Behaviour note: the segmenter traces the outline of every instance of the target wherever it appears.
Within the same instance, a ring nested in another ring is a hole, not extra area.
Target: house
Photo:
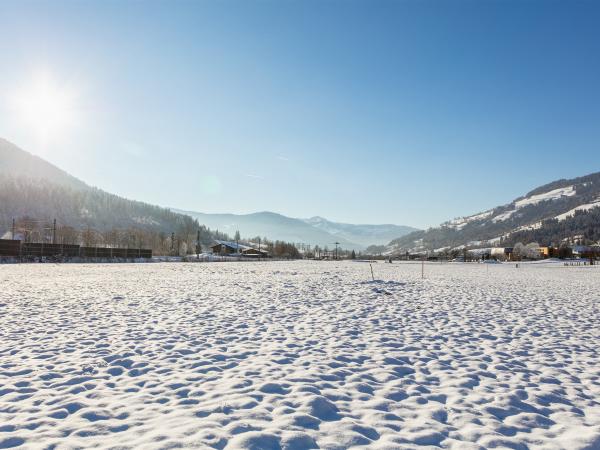
[[[540,255],[540,257],[544,259],[553,257],[557,255],[557,251],[555,248],[547,246],[542,246],[538,248],[538,251]]]
[[[471,254],[471,255],[477,259],[490,259],[492,255],[492,249],[490,248],[474,248],[467,251]]]
[[[242,255],[250,257],[267,257],[269,256],[267,252],[263,250],[261,250],[254,248],[250,247],[242,250]]]
[[[512,259],[513,249],[512,247],[495,247],[490,249],[490,255],[492,258],[501,259],[505,259],[510,261]]]
[[[572,248],[573,257],[574,256],[582,258],[591,259],[596,258],[600,256],[600,247],[596,246],[575,245]]]
[[[214,254],[221,255],[239,255],[251,257],[268,257],[269,255],[266,251],[242,244],[236,242],[216,240],[214,245],[211,246],[211,249]]]

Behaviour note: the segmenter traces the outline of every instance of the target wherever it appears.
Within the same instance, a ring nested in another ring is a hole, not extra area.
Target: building
[[[547,246],[543,246],[538,248],[538,251],[540,255],[540,257],[544,259],[553,257],[558,256],[558,252],[555,248]]]
[[[253,257],[269,257],[268,252],[247,245],[229,241],[225,241],[217,240],[214,245],[210,247],[213,253],[217,255],[231,255]]]
[[[510,261],[512,259],[513,249],[512,247],[495,247],[490,249],[490,255],[492,258],[509,260]]]
[[[600,257],[600,246],[594,246],[574,245],[572,249],[573,256],[581,258],[590,259],[594,259]]]

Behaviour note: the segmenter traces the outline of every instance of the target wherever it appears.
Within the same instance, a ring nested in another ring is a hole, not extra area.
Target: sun
[[[51,140],[62,137],[66,133],[74,126],[77,118],[77,101],[74,89],[65,83],[61,83],[46,72],[41,72],[15,90],[12,103],[17,117],[25,128],[44,140]]]

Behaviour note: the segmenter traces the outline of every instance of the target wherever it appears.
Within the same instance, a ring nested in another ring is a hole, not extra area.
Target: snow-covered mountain
[[[365,246],[386,244],[391,240],[418,230],[412,227],[399,225],[389,224],[374,225],[370,224],[350,224],[330,221],[322,217],[316,216],[309,219],[304,219],[304,221],[312,226],[327,232],[339,239],[343,239]]]
[[[262,237],[267,237],[272,240],[279,240],[296,243],[302,243],[324,247],[334,248],[337,241],[343,249],[354,249],[358,250],[365,248],[360,245],[334,236],[327,232],[312,226],[302,220],[267,211],[248,214],[213,214],[173,209],[173,211],[191,216],[211,229],[226,233],[233,236],[238,230],[243,238]]]
[[[596,241],[600,239],[600,172],[569,180],[561,179],[537,188],[505,205],[496,207],[470,216],[456,218],[428,230],[415,232],[393,240],[387,245],[387,252],[424,251],[437,251],[464,246],[473,247],[505,244],[510,245],[518,241],[533,241],[547,245],[558,245],[564,241]]]
[[[212,229],[221,231],[233,235],[238,229],[243,237],[267,236],[271,239],[275,239],[298,243],[303,243],[325,247],[333,248],[336,241],[344,249],[364,250],[369,245],[387,243],[393,238],[407,234],[415,229],[410,227],[394,225],[357,225],[332,222],[320,217],[314,217],[310,219],[298,219],[267,211],[248,214],[213,214],[173,209],[173,211],[188,215],[196,219],[201,223]]]

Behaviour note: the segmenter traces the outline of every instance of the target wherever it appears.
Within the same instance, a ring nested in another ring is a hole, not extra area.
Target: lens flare
[[[42,72],[17,88],[14,92],[12,103],[18,120],[40,138],[47,140],[59,138],[72,129],[77,120],[77,102],[75,90],[66,84],[59,82],[46,72]]]

